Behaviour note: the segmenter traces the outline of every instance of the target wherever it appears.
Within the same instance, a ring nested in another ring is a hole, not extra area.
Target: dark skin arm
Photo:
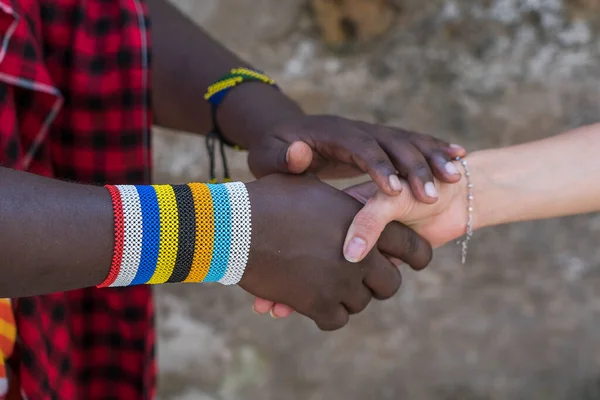
[[[97,285],[107,276],[111,264],[113,240],[113,216],[111,199],[107,190],[101,187],[82,185],[54,180],[0,167],[0,289],[0,297],[17,297],[44,294]]]
[[[437,199],[433,176],[448,184],[460,180],[459,172],[446,169],[453,157],[465,155],[465,150],[432,137],[392,127],[371,124],[328,115],[307,116],[295,102],[275,88],[259,83],[246,83],[231,90],[218,110],[217,121],[224,135],[231,141],[249,150],[249,167],[259,177],[278,172],[293,173],[311,172],[325,178],[342,178],[368,173],[385,193],[395,195],[401,187],[397,174],[407,179],[414,194],[421,202],[434,203]],[[157,124],[170,128],[204,134],[212,128],[209,104],[202,98],[209,85],[233,68],[248,65],[217,42],[165,0],[148,0],[153,30],[153,105]]]
[[[216,41],[172,5],[163,0],[148,0],[147,3],[152,17],[153,47],[153,106],[156,124],[173,129],[204,134],[212,128],[210,105],[203,97],[208,87],[232,68],[250,65]],[[249,148],[261,140],[264,129],[286,118],[305,115],[296,103],[272,87],[259,83],[249,82],[233,90],[226,98],[219,110],[218,121],[220,127],[229,140],[245,148]]]
[[[362,263],[352,264],[345,261],[340,250],[346,229],[360,208],[360,203],[312,177],[294,177],[279,174],[260,179],[247,185],[252,209],[252,241],[248,263],[240,286],[252,294],[287,304],[312,319],[324,330],[338,329],[346,324],[350,314],[362,311],[373,297],[386,298],[397,292],[401,281],[399,272],[383,254],[400,259],[417,268],[425,267],[432,256],[429,244],[405,226],[393,222],[383,233],[377,246]],[[112,203],[109,193],[105,188],[59,181],[0,167],[0,297],[23,297],[93,286],[102,282],[108,274],[112,259],[114,234]]]

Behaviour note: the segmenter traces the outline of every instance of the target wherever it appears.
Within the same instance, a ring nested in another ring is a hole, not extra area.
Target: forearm
[[[171,128],[191,132],[206,133],[213,127],[209,104],[203,97],[209,85],[233,68],[249,65],[214,40],[178,10],[164,0],[149,0],[148,5],[152,19],[153,35],[153,105],[157,124]],[[260,139],[263,131],[284,118],[301,114],[300,108],[282,93],[269,85],[251,82],[243,85],[230,92],[219,109],[217,117],[218,123],[223,133],[229,140],[247,148]]]
[[[113,240],[113,214],[110,196],[104,188],[57,181],[0,167],[0,262],[0,297],[17,297],[69,290],[98,284],[107,276],[111,263]]]
[[[218,282],[229,285],[238,283],[244,272],[249,253],[251,228],[249,195],[244,184],[239,182],[216,185],[193,183],[182,185],[126,185],[98,187],[62,182],[0,167],[0,255],[0,297],[16,297],[62,291],[90,286],[111,287],[144,284]]]
[[[550,138],[507,148],[478,151],[468,156],[474,187],[475,227],[481,227],[528,220],[535,220],[600,211],[600,123],[578,129]]]

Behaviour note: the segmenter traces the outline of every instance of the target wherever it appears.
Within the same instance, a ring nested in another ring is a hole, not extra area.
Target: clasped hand
[[[334,117],[304,117],[274,126],[258,145],[250,147],[249,164],[257,177],[275,172],[314,173],[321,177],[345,177],[367,172],[374,181],[339,192],[311,176],[269,175],[248,185],[253,211],[253,241],[248,267],[240,286],[256,296],[255,310],[260,313],[271,312],[273,316],[284,317],[294,310],[313,319],[322,330],[338,329],[347,323],[350,315],[364,310],[372,298],[387,299],[399,289],[401,281],[399,263],[405,263],[416,269],[423,269],[431,260],[431,244],[441,244],[455,227],[448,226],[446,237],[438,232],[438,227],[448,223],[445,216],[446,199],[461,177],[458,167],[450,161],[465,154],[464,149],[425,135]]]

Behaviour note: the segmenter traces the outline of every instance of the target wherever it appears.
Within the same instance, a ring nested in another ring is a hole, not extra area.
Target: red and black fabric
[[[149,183],[151,161],[149,132],[152,118],[150,107],[150,41],[148,13],[142,0],[0,0],[0,165],[51,177],[95,184],[134,184]],[[18,341],[10,364],[20,382],[24,397],[33,400],[68,399],[148,399],[154,397],[155,383],[154,342],[154,312],[150,288],[146,286],[115,289],[89,289],[18,299],[14,302]]]

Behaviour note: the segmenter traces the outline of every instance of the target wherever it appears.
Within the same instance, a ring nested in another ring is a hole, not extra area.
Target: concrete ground
[[[348,400],[352,399],[481,400],[512,399],[583,400],[600,398],[600,215],[587,216],[485,229],[474,236],[467,265],[460,265],[458,248],[450,244],[437,252],[431,267],[420,273],[405,272],[403,290],[390,301],[373,304],[344,329],[334,333],[320,333],[310,321],[297,316],[280,321],[252,314],[251,297],[240,289],[205,285],[166,286],[158,289],[159,326],[160,398],[166,400]],[[544,137],[600,119],[599,1],[595,0],[459,0],[397,1],[398,11],[393,30],[375,44],[354,54],[335,55],[322,46],[303,0],[177,0],[178,4],[217,38],[270,74],[310,112],[337,114],[420,130],[466,146],[469,150],[508,145]],[[155,141],[157,182],[181,182],[206,179],[207,163],[201,138],[157,131]],[[235,178],[250,179],[242,153],[233,156]],[[556,182],[557,192],[570,183]]]

